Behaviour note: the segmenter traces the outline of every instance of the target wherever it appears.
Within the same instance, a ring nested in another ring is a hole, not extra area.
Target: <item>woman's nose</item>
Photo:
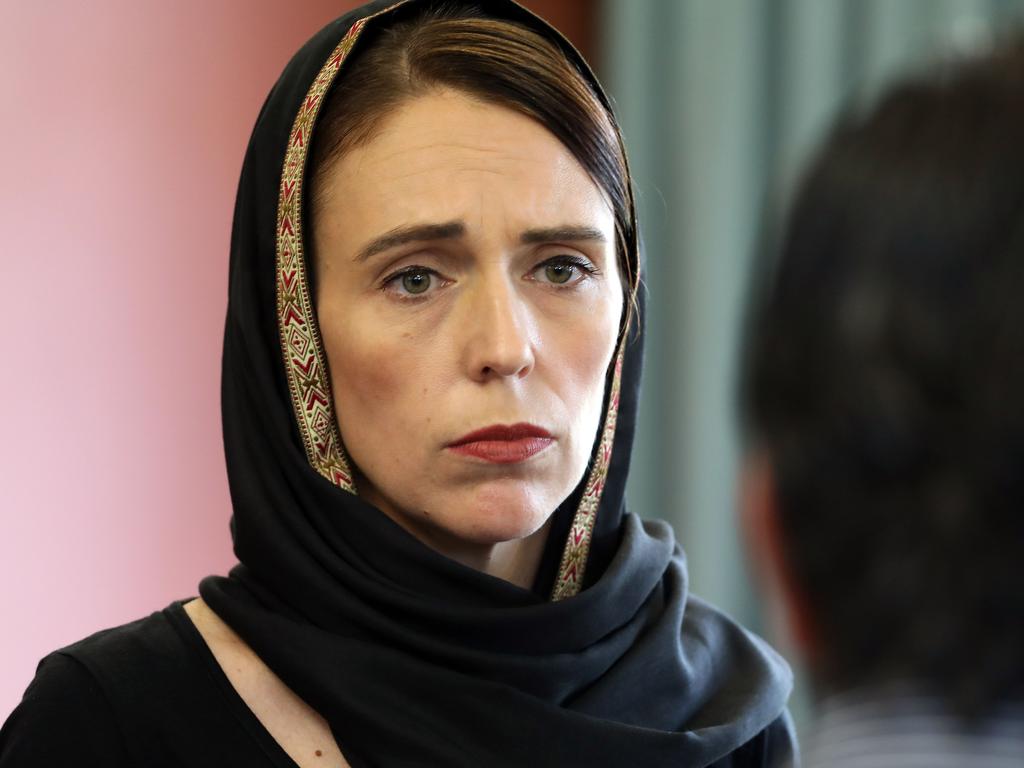
[[[525,377],[532,370],[534,363],[534,341],[535,331],[529,309],[508,279],[492,279],[476,287],[467,305],[467,311],[462,322],[466,322],[464,350],[468,375],[474,380],[482,382],[492,379]]]

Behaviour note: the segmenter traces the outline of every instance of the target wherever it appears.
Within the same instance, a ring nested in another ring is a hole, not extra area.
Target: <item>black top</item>
[[[296,766],[237,694],[179,601],[141,620],[98,633],[44,658],[22,701],[0,731],[0,767],[55,766],[118,768],[122,766],[242,766],[292,768]]]
[[[44,658],[22,701],[0,731],[0,768],[60,766],[119,768],[123,766],[218,766],[269,766],[295,768],[294,764],[237,694],[183,608],[183,601],[135,622],[101,632]],[[775,765],[778,746],[785,755],[791,746],[786,724],[781,718],[743,747],[715,765],[721,768]]]

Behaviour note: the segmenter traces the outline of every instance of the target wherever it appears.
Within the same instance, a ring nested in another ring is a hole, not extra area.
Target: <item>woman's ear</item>
[[[770,455],[763,449],[754,449],[745,454],[740,474],[739,513],[742,538],[751,563],[752,575],[767,607],[767,618],[779,637],[797,650],[806,662],[813,664],[817,655],[818,642],[813,620],[802,586],[796,578],[789,560],[780,519],[775,474]]]

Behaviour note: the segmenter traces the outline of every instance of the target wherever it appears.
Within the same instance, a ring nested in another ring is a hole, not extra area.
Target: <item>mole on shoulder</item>
[[[322,755],[322,751],[318,749],[316,750],[315,751],[315,756],[317,757],[321,757]]]

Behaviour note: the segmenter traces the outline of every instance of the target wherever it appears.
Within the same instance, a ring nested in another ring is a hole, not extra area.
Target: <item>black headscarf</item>
[[[471,569],[434,552],[356,494],[337,430],[304,259],[301,199],[307,152],[320,103],[365,28],[388,24],[425,0],[395,3],[375,1],[327,25],[297,53],[273,88],[257,120],[243,165],[233,227],[222,389],[225,446],[233,506],[232,532],[239,563],[228,577],[209,577],[199,586],[202,597],[285,683],[326,719],[351,765],[532,766],[709,765],[745,744],[782,716],[792,681],[787,666],[763,642],[688,593],[684,556],[667,525],[625,512],[624,495],[636,414],[642,351],[642,325],[637,318],[608,375],[604,420],[590,466],[575,492],[556,511],[535,587],[531,591]],[[510,0],[476,1],[487,15],[523,23],[560,46],[608,104],[588,67],[560,34]],[[626,244],[637,267],[634,232]]]

